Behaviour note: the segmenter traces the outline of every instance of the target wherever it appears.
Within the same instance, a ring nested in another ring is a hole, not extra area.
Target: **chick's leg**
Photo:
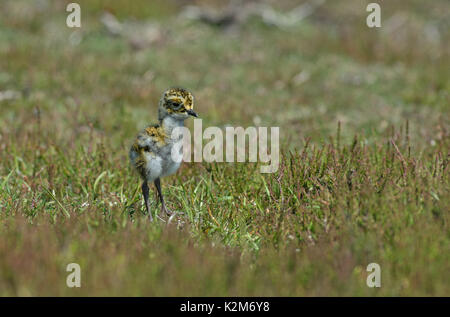
[[[153,218],[150,210],[149,199],[149,189],[147,181],[144,181],[142,185],[142,190],[144,198],[145,204],[146,209],[149,216],[150,221],[153,221]]]
[[[160,178],[157,178],[154,182],[156,188],[162,205],[161,208],[162,212],[163,211],[169,216],[173,214],[173,212],[166,208],[164,200],[161,189]]]

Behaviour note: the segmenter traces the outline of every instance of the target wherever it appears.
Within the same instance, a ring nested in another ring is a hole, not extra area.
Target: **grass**
[[[449,141],[449,43],[447,2],[382,2],[382,28],[377,30],[365,27],[365,3],[347,0],[339,4],[327,3],[298,25],[284,30],[268,26],[255,18],[231,31],[177,18],[182,1],[158,2],[151,5],[128,5],[126,1],[82,1],[82,29],[73,31],[65,26],[65,2],[53,0],[45,7],[25,1],[3,1],[0,6],[0,92],[13,91],[16,97],[0,100],[0,295],[5,296],[234,296],[405,296],[449,296]],[[128,167],[127,151],[137,131],[156,119],[156,104],[162,90],[174,85],[184,86],[195,92],[196,108],[206,126],[280,126],[281,139],[281,164],[276,174],[260,174],[258,163],[185,163],[176,175],[163,181],[163,190],[170,207],[185,213],[173,223],[148,223],[140,197],[138,176]],[[159,40],[139,50],[125,37],[111,37],[99,21],[104,9],[116,14],[122,22],[152,20],[161,34]],[[382,288],[373,289],[366,287],[366,266],[373,262],[381,264]],[[77,262],[82,268],[82,288],[66,287],[66,264]],[[282,11],[295,7],[295,1],[272,2]]]

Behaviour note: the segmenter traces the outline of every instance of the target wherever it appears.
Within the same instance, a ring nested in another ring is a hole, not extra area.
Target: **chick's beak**
[[[193,109],[188,109],[187,112],[187,114],[193,116],[194,117],[198,117],[197,113],[192,110]]]

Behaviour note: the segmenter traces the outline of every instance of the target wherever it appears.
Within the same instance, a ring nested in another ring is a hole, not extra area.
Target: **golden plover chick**
[[[170,216],[172,212],[166,208],[161,189],[160,178],[175,173],[181,164],[172,159],[172,149],[178,140],[172,136],[173,129],[184,126],[184,121],[190,116],[197,117],[197,114],[193,111],[194,99],[192,94],[186,90],[181,88],[171,88],[164,92],[159,102],[158,117],[160,123],[151,125],[139,133],[129,152],[129,156],[132,164],[143,179],[142,187],[142,191],[147,212],[151,222],[153,219],[149,204],[149,191],[148,182],[154,182],[161,204],[161,210]]]

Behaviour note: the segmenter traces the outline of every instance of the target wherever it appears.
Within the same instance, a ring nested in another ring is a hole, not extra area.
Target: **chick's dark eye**
[[[175,110],[177,110],[181,108],[182,104],[183,103],[173,102],[172,100],[171,104],[171,108]]]

